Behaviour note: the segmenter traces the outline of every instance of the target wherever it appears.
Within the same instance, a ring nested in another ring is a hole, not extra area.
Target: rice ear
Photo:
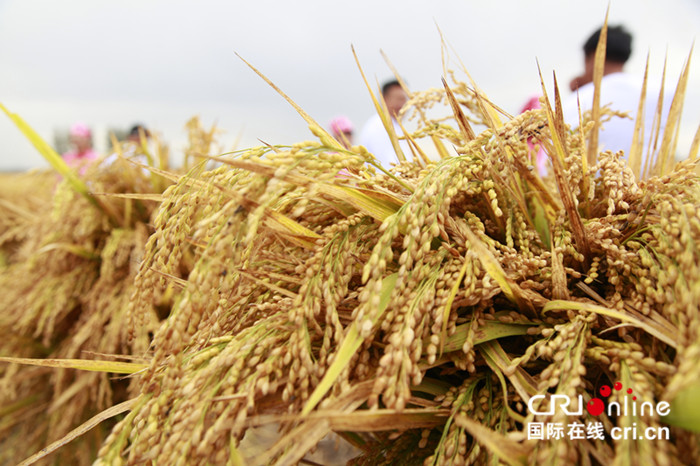
[[[341,347],[339,348],[336,356],[320,382],[312,393],[301,412],[301,416],[306,416],[314,409],[329,390],[334,383],[340,372],[346,367],[350,360],[359,348],[363,340],[356,325],[351,325]],[[390,298],[398,276],[397,274],[393,274],[382,280],[379,307],[377,311],[377,319],[385,311],[389,303]]]

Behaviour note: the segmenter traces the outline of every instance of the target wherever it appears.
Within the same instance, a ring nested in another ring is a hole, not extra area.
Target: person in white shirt
[[[363,146],[379,160],[382,166],[389,168],[391,163],[395,164],[398,163],[398,158],[392,145],[389,137],[379,115],[375,114],[366,123],[360,133],[359,138],[359,144]],[[385,101],[390,115],[392,119],[394,130],[398,137],[402,136],[403,132],[397,120],[399,112],[409,98],[398,81],[393,80],[386,83],[382,86],[382,95]],[[405,155],[409,158],[411,153],[408,143],[404,140],[399,140],[399,144]]]
[[[614,116],[602,125],[599,135],[599,149],[615,152],[623,150],[627,159],[633,138],[636,117],[643,84],[643,74],[637,75],[624,72],[624,66],[632,53],[632,35],[621,26],[608,27],[604,69],[601,84],[601,107],[609,103],[611,110],[629,113],[631,119]],[[594,91],[593,76],[595,53],[600,37],[601,30],[599,29],[589,37],[583,47],[584,55],[584,73],[571,81],[570,87],[573,92],[563,103],[564,119],[573,128],[579,127],[579,112],[578,103],[580,102],[581,114],[592,108]],[[644,116],[644,153],[645,155],[652,130],[661,85],[653,79],[648,80]],[[666,92],[663,98],[663,109],[661,125],[662,132],[673,95]]]
[[[155,154],[152,147],[150,147],[151,137],[150,131],[146,127],[141,124],[135,124],[130,130],[125,141],[122,144],[122,154],[123,158],[132,160],[143,165],[151,165],[151,162],[143,150],[142,146],[141,135],[143,134],[148,149],[151,154]],[[103,167],[109,167],[114,166],[119,159],[119,155],[115,152],[107,156],[101,163]],[[143,167],[144,174],[148,174],[151,172]]]

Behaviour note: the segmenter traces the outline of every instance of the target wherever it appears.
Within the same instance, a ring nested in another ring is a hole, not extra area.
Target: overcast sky
[[[353,43],[367,75],[382,81],[392,75],[378,52],[383,49],[414,90],[440,86],[441,69],[438,24],[480,87],[505,110],[516,113],[528,97],[539,91],[536,58],[549,80],[553,69],[564,86],[582,70],[582,43],[602,23],[609,0],[402,1],[358,0],[351,2],[314,1],[112,0],[0,0],[0,101],[27,121],[51,143],[54,130],[82,120],[98,132],[108,127],[128,127],[137,120],[161,133],[178,159],[185,142],[184,123],[198,113],[207,125],[216,121],[226,132],[222,138],[228,146],[241,134],[240,147],[259,145],[258,138],[273,144],[293,143],[311,137],[303,121],[292,108],[235,56],[235,51],[255,65],[323,125],[339,113],[349,116],[358,130],[374,110],[349,48]],[[669,79],[676,80],[700,29],[700,0],[611,0],[611,24],[623,23],[634,35],[633,54],[626,70],[642,74],[647,51],[651,52],[651,71],[659,73],[667,50]],[[5,116],[0,115],[0,170],[39,168],[47,165]],[[681,150],[686,150],[700,122],[700,58],[695,51],[685,106]]]

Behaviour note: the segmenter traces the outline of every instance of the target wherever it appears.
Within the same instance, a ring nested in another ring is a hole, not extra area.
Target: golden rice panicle
[[[279,325],[269,320],[241,332],[237,340],[225,341],[209,348],[195,354],[197,367],[185,362],[182,372],[170,367],[165,370],[173,376],[164,375],[161,383],[169,388],[149,401],[141,412],[149,416],[139,421],[131,434],[129,461],[137,461],[150,457],[176,463],[184,452],[194,462],[221,461],[220,454],[228,448],[230,438],[241,439],[247,417],[255,412],[255,399],[261,396],[259,390],[264,391],[269,389],[262,384],[256,389],[257,382],[268,376],[254,360],[259,360],[261,365],[281,356],[280,340],[269,338],[269,327]],[[117,454],[124,444],[108,445],[104,449],[116,448],[113,453]],[[287,333],[282,333],[279,338],[288,338]]]
[[[308,398],[311,388],[319,382],[320,371],[316,369],[312,342],[323,336],[323,332],[317,321],[324,315],[332,321],[337,319],[332,310],[322,313],[322,294],[324,269],[329,269],[334,262],[333,249],[342,239],[327,241],[317,240],[315,254],[309,258],[306,264],[297,266],[297,273],[302,273],[304,276],[289,313],[289,321],[295,329],[291,332],[289,344],[289,352],[285,354],[282,362],[289,368],[289,375],[282,394],[282,400],[290,400],[290,412],[300,409],[303,402]],[[293,400],[299,396],[299,401]]]
[[[414,269],[405,283],[401,296],[396,298],[394,310],[388,312],[381,326],[386,326],[391,321],[391,326],[386,329],[387,345],[378,363],[377,373],[373,389],[373,395],[370,399],[370,405],[375,405],[378,401],[375,396],[382,394],[382,403],[388,407],[403,411],[411,396],[411,386],[419,385],[423,375],[417,366],[423,351],[422,340],[425,326],[429,324],[427,319],[435,302],[436,285],[446,252],[440,251],[417,261]]]
[[[213,124],[211,128],[207,130],[203,125],[199,116],[189,119],[185,125],[188,135],[188,146],[184,149],[185,157],[184,165],[186,169],[203,161],[211,154],[218,154],[223,151],[217,137],[222,131]]]
[[[614,154],[608,150],[599,155],[597,167],[601,172],[601,180],[603,195],[596,198],[599,199],[607,199],[607,207],[606,211],[607,217],[617,212],[623,212],[628,211],[630,207],[630,203],[635,201],[639,193],[639,188],[635,180],[633,172],[622,158],[623,153],[621,151]]]
[[[445,196],[437,179],[429,179],[419,186],[405,205],[393,216],[386,220],[382,226],[383,233],[365,267],[362,280],[368,280],[359,298],[360,304],[353,315],[362,335],[366,338],[372,331],[374,321],[380,320],[379,328],[386,334],[387,347],[379,363],[379,370],[370,403],[376,406],[380,392],[384,395],[383,402],[389,406],[402,410],[410,393],[410,383],[420,383],[421,375],[415,366],[422,353],[422,340],[427,319],[435,302],[435,285],[445,251],[432,252],[430,244],[440,233],[436,204],[420,202],[424,199],[436,196],[441,199],[446,196],[444,207],[449,210],[449,198],[460,186],[447,188],[450,194]],[[382,281],[387,273],[386,263],[394,260],[393,248],[398,248],[398,268],[396,284],[392,293],[392,308],[380,318],[376,313]],[[404,232],[402,245],[392,244],[400,231]],[[388,378],[387,373],[395,374]]]
[[[304,277],[289,314],[290,323],[294,323],[297,330],[293,333],[290,343],[290,352],[284,357],[285,365],[292,364],[289,379],[282,394],[283,399],[290,400],[292,396],[300,398],[298,402],[290,402],[290,406],[296,406],[298,410],[308,397],[308,389],[316,384],[332,360],[334,347],[341,344],[344,337],[344,328],[341,322],[340,312],[347,313],[357,298],[349,295],[349,285],[351,280],[357,280],[362,272],[361,265],[356,256],[369,253],[369,245],[377,239],[376,226],[373,221],[361,215],[357,214],[328,227],[324,231],[324,240],[317,241],[316,251],[306,264],[298,264],[295,271]],[[335,385],[344,386],[351,372],[345,371]],[[322,342],[318,355],[309,343],[321,338]],[[325,324],[325,329],[314,323]],[[362,366],[362,357],[357,363]],[[356,369],[361,372],[363,367]]]
[[[421,244],[425,248],[440,235],[440,228],[447,228],[448,233],[460,233],[450,224],[445,225],[445,219],[450,218],[450,210],[464,208],[460,202],[453,206],[453,198],[462,199],[462,196],[477,196],[483,192],[476,179],[476,187],[469,182],[474,173],[478,173],[478,164],[466,164],[464,159],[474,157],[466,147],[464,157],[441,163],[425,180],[412,196],[404,210],[399,212],[399,227],[407,230],[399,263],[397,290],[403,289],[400,294],[396,290],[392,307],[382,319],[382,329],[389,332],[387,338],[388,346],[379,362],[380,366],[375,384],[375,394],[384,393],[384,403],[401,409],[410,390],[408,381],[415,385],[419,384],[422,376],[420,372],[413,372],[422,351],[421,340],[428,336],[428,329],[432,328],[431,343],[428,350],[432,361],[437,351],[437,342],[442,336],[444,315],[449,319],[449,326],[445,328],[447,335],[453,334],[456,315],[444,307],[448,303],[445,297],[458,278],[462,262],[452,262],[452,268],[444,262],[445,255],[433,255],[434,267],[442,267],[442,274],[437,269],[424,267],[422,255],[430,249],[420,249],[413,245]],[[471,348],[465,342],[466,366],[473,369]],[[414,203],[421,205],[434,205],[440,209],[414,212]],[[494,192],[489,208],[500,212]],[[436,319],[431,322],[426,319],[430,314]],[[441,286],[437,290],[434,285],[438,279]],[[468,299],[474,295],[468,292],[464,295]],[[402,350],[400,345],[413,345]],[[491,189],[488,183],[483,183],[484,188]],[[472,280],[471,273],[464,282]],[[462,246],[467,243],[462,239]]]
[[[189,176],[182,176],[177,183],[167,188],[163,194],[163,198],[168,200],[159,207],[154,219],[155,232],[149,237],[145,252],[136,277],[134,290],[130,298],[127,313],[127,322],[130,338],[133,338],[134,332],[144,323],[146,314],[152,312],[156,303],[172,300],[173,289],[174,285],[165,278],[169,275],[180,279],[192,266],[188,263],[193,257],[193,247],[187,241],[190,229],[195,217],[199,213],[196,207],[198,197],[196,191],[188,196],[180,194],[188,187]]]
[[[467,142],[464,134],[450,126],[442,123],[454,117],[450,114],[443,117],[427,117],[428,112],[436,106],[441,105],[449,108],[445,87],[439,88],[430,88],[424,91],[412,92],[407,103],[402,110],[402,115],[409,114],[409,120],[416,120],[418,128],[414,136],[428,134],[447,140],[451,143],[460,146]],[[445,69],[445,77],[450,81],[450,89],[458,102],[465,110],[464,115],[469,123],[477,125],[485,125],[489,117],[484,114],[484,108],[480,103],[473,89],[457,77],[456,73],[450,69]]]
[[[431,444],[432,454],[425,458],[424,465],[467,464],[472,463],[478,459],[485,459],[485,452],[473,438],[469,438],[465,429],[454,422],[454,418],[458,415],[466,415],[473,419],[486,423],[490,410],[482,410],[482,401],[488,400],[492,394],[489,388],[492,381],[483,376],[473,376],[463,381],[460,386],[452,386],[442,395],[437,396],[435,400],[441,407],[450,409],[450,415],[443,432],[438,438],[435,445],[435,438]],[[440,434],[439,429],[435,434]]]
[[[586,375],[585,357],[591,336],[591,325],[595,323],[596,317],[593,313],[587,316],[576,316],[571,322],[554,325],[555,336],[544,346],[540,350],[544,357],[552,362],[537,376],[539,393],[546,393],[553,387],[558,395],[564,395],[574,400],[580,395],[586,394],[584,379]],[[571,440],[566,435],[559,438],[551,438],[544,442],[538,442],[535,446],[537,462],[554,463],[561,462],[574,463],[579,462],[581,453],[577,447],[576,442]],[[572,419],[561,411],[557,411],[553,416],[537,416],[537,420],[566,426],[576,422],[583,426],[586,418]]]
[[[203,174],[201,165],[192,169],[163,193],[164,200],[155,217],[155,231],[149,239],[144,257],[135,281],[136,288],[131,297],[128,311],[130,331],[138,327],[144,314],[155,305],[169,309],[179,294],[184,285],[184,280],[190,273],[204,248],[214,235],[222,228],[220,224],[209,221],[196,228],[201,220],[210,218],[217,209],[223,209],[217,214],[220,218],[227,213],[231,214],[236,205],[225,192],[225,187],[231,183],[239,183],[245,186],[248,176],[244,173],[232,173],[223,167]],[[167,338],[163,344],[169,345]],[[163,347],[161,352],[168,349]]]

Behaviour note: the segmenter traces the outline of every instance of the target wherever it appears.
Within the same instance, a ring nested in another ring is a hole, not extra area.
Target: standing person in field
[[[626,158],[629,153],[633,137],[636,116],[643,85],[643,73],[633,74],[624,71],[624,67],[632,52],[632,35],[621,26],[609,27],[607,33],[606,54],[601,87],[600,107],[609,104],[612,111],[628,112],[631,118],[614,116],[604,124],[599,134],[600,150],[624,151]],[[563,103],[564,120],[574,128],[579,127],[579,101],[582,113],[592,108],[594,91],[593,76],[595,53],[600,37],[601,29],[597,29],[588,39],[583,46],[584,56],[584,73],[571,81],[570,87],[573,92]],[[660,83],[649,79],[647,85],[646,101],[644,111],[644,155],[650,138],[660,90]],[[662,132],[673,95],[666,92],[663,97],[663,110],[661,124]]]
[[[141,134],[142,132],[147,141],[150,137],[150,133],[146,127],[139,123],[133,126],[130,130],[127,137],[127,141],[129,141],[141,145]]]
[[[151,134],[145,126],[139,123],[132,126],[127,134],[125,142],[123,140],[121,155],[126,159],[130,159],[138,163],[146,165],[150,165],[148,157],[144,154],[142,146],[141,133],[143,135],[147,144],[150,140]],[[104,159],[101,166],[108,167],[112,166],[120,159],[116,151]],[[145,168],[143,173],[149,173]]]
[[[70,139],[73,148],[67,152],[63,154],[63,158],[67,165],[78,170],[81,174],[85,172],[87,166],[94,162],[97,158],[97,154],[92,147],[92,136],[90,128],[82,123],[76,123],[71,126],[69,133]]]
[[[353,141],[353,130],[354,130],[352,122],[345,116],[338,116],[331,121],[329,126],[333,137],[342,144],[347,149],[351,148]]]
[[[390,139],[378,114],[375,114],[367,121],[362,130],[359,137],[359,144],[362,145],[380,161],[382,165],[388,168],[390,163],[397,163],[398,159]],[[399,112],[409,98],[398,81],[393,80],[385,83],[382,87],[382,94],[393,123],[394,130],[398,137],[402,136],[403,132],[397,120]],[[405,140],[399,140],[400,147],[406,155],[411,153],[408,144]]]

